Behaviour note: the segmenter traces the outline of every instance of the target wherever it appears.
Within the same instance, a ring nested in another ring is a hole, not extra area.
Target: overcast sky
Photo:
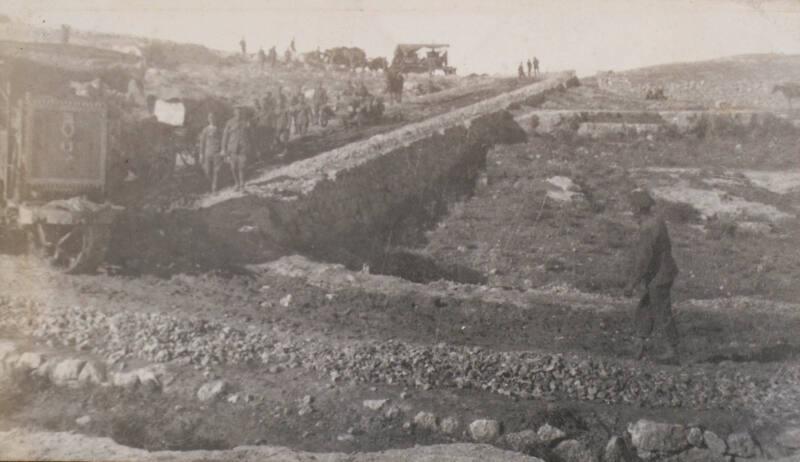
[[[433,41],[451,43],[450,61],[460,72],[513,73],[520,61],[536,54],[545,70],[576,69],[582,76],[599,70],[624,69],[668,62],[699,60],[744,53],[800,53],[800,0],[498,0],[494,1],[458,0],[114,0],[4,0],[0,10],[25,22],[53,25],[67,23],[76,28],[132,34],[179,41],[200,43],[216,49],[235,50],[244,35],[251,50],[276,45],[281,53],[294,36],[299,51],[342,45],[363,47],[370,56],[390,56],[396,43]]]

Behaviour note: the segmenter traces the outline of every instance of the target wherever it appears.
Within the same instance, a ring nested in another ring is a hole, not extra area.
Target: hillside
[[[701,103],[709,107],[721,107],[773,109],[782,110],[787,107],[786,102],[782,95],[771,93],[775,84],[791,81],[800,81],[800,55],[765,54],[735,56],[706,61],[686,63],[674,63],[648,67],[621,72],[605,72],[597,74],[596,79],[598,86],[623,95],[643,98],[649,88],[664,88],[667,97],[671,100],[680,100]]]

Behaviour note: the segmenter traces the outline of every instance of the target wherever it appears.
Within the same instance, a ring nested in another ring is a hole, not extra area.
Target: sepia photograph
[[[432,462],[800,462],[800,0],[5,0],[0,3],[0,461]]]

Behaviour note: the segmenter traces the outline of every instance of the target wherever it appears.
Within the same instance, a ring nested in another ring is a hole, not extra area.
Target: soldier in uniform
[[[229,120],[225,127],[222,138],[222,154],[229,162],[235,182],[236,190],[244,190],[244,173],[248,158],[250,154],[251,144],[249,129],[249,124],[244,115],[244,107],[237,106],[234,113],[234,117]]]
[[[637,189],[632,192],[630,197],[634,213],[639,225],[639,236],[635,247],[634,264],[629,281],[623,293],[628,297],[632,296],[634,290],[642,283],[646,290],[640,300],[635,313],[637,353],[638,360],[643,358],[646,350],[646,341],[655,335],[660,335],[666,342],[666,352],[657,359],[668,361],[677,361],[678,333],[671,309],[671,288],[679,270],[671,252],[671,241],[664,219],[659,215],[651,213],[655,202],[646,190]]]
[[[323,112],[324,108],[328,103],[329,98],[325,88],[323,87],[322,82],[319,82],[317,87],[315,90],[313,98],[313,117],[315,125],[322,125],[321,120],[323,116]]]
[[[203,130],[200,135],[199,144],[200,162],[206,176],[211,179],[211,191],[216,193],[219,170],[223,160],[221,155],[222,135],[220,128],[216,124],[216,119],[213,113],[209,113],[208,118],[208,124]]]
[[[257,124],[261,129],[264,137],[262,149],[262,156],[266,156],[270,154],[275,144],[275,102],[270,91],[262,99],[260,115],[258,113]]]
[[[291,114],[289,108],[276,110],[275,127],[275,134],[277,138],[277,143],[284,152],[288,149],[288,143],[290,138],[291,118]]]

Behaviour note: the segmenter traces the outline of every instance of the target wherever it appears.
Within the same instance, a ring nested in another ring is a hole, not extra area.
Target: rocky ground
[[[794,280],[798,270],[797,200],[800,175],[796,170],[798,132],[785,122],[751,128],[680,134],[668,132],[590,140],[568,130],[493,149],[472,196],[454,205],[410,255],[479,275],[475,278],[397,278],[291,256],[253,266],[133,275],[109,266],[94,276],[64,276],[23,255],[0,255],[0,457],[7,459],[377,460],[720,461],[791,458],[800,447],[800,345],[796,338],[800,317]],[[625,193],[635,185],[651,187],[667,217],[681,274],[675,286],[674,308],[682,342],[678,364],[632,359],[631,300],[620,297],[634,224],[626,209]],[[517,86],[513,81],[491,83],[479,79],[406,103],[422,118]],[[553,95],[544,106],[654,110],[650,104],[606,89],[584,87]],[[325,150],[349,141],[322,134],[315,149]],[[664,102],[658,109],[688,106]]]
[[[5,375],[12,378],[2,407],[4,428],[24,426],[110,437],[121,444],[148,449],[223,449],[241,445],[267,444],[321,451],[379,450],[416,444],[461,441],[485,442],[549,458],[561,442],[573,439],[598,454],[612,435],[625,436],[627,425],[641,418],[693,425],[722,435],[747,430],[775,455],[788,454],[774,438],[796,418],[798,367],[790,357],[761,363],[749,356],[753,344],[726,345],[728,354],[739,352],[740,361],[703,359],[689,352],[683,366],[633,363],[624,340],[626,304],[616,298],[577,292],[533,291],[526,293],[459,285],[424,285],[316,264],[296,257],[252,269],[246,276],[176,276],[172,278],[64,277],[22,257],[4,257],[3,270],[17,291],[3,300],[2,333],[9,341],[2,352]],[[727,317],[756,326],[769,317],[789,336],[797,308],[741,298],[722,302]],[[679,305],[680,312],[703,318],[720,311],[720,304],[692,301]],[[548,423],[565,434],[554,442],[516,440]],[[497,421],[497,430],[476,438],[469,424],[479,419]],[[511,329],[519,334],[502,340],[499,333]]]

